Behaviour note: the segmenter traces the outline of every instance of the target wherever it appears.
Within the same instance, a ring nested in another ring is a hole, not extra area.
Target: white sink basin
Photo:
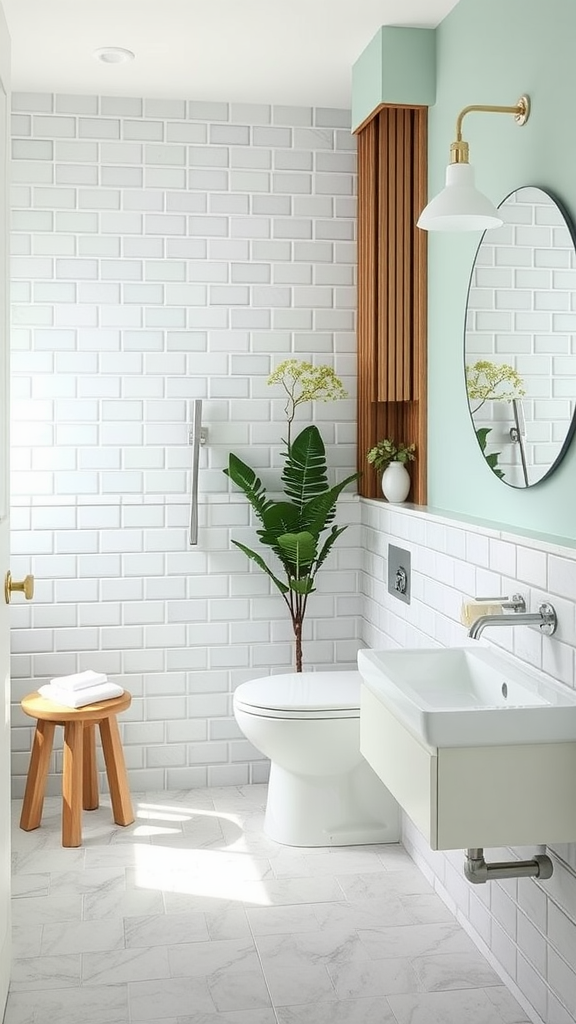
[[[421,740],[431,747],[454,747],[567,742],[576,740],[576,693],[552,680],[542,672],[525,666],[512,658],[485,648],[444,648],[382,651],[359,650],[358,667],[367,688]]]

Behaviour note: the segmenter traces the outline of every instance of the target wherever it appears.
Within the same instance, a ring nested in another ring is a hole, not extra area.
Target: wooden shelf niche
[[[425,233],[416,227],[416,220],[427,201],[427,107],[382,106],[358,131],[358,461],[358,469],[364,474],[358,483],[361,496],[374,498],[382,496],[379,476],[366,461],[366,452],[380,439],[391,436],[395,441],[417,444],[417,460],[410,465],[412,484],[409,501],[419,504],[426,504],[426,417],[427,249]]]

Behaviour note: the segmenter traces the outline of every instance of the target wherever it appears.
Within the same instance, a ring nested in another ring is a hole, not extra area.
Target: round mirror
[[[467,300],[464,353],[466,387],[472,422],[481,451],[493,472],[509,486],[524,488],[540,482],[552,472],[566,452],[575,427],[576,374],[576,238],[572,224],[556,199],[539,187],[522,187],[508,195],[500,206],[505,225],[483,233],[472,269]]]

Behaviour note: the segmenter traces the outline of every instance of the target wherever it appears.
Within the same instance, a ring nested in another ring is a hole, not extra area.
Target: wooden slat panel
[[[380,114],[379,176],[380,214],[378,228],[380,244],[378,319],[378,400],[383,401],[409,401],[412,394],[412,360],[411,353],[412,319],[410,282],[412,278],[412,236],[414,228],[412,218],[412,110],[387,108]]]
[[[379,397],[395,401],[396,395],[397,358],[396,287],[397,253],[398,244],[397,233],[398,227],[396,201],[399,186],[397,176],[397,110],[389,110],[385,116],[386,126],[386,153],[381,154],[381,172],[384,176],[387,184],[386,195],[386,222],[381,225],[380,241],[382,246],[386,251],[386,302],[387,320],[385,337],[379,339],[380,345],[384,347],[386,353],[385,372],[384,377],[380,376],[380,386]],[[384,300],[381,294],[380,301]]]
[[[366,497],[381,497],[380,478],[365,461],[366,450],[387,435],[405,443],[416,442],[418,459],[411,467],[412,489],[409,500],[422,505],[426,498],[426,235],[415,227],[417,218],[426,201],[427,108],[385,108],[358,133],[359,153],[359,255],[358,278],[359,301],[358,354],[359,397],[358,416],[358,467],[364,473],[359,490]]]
[[[413,237],[413,296],[412,300],[414,324],[414,392],[415,404],[413,410],[412,436],[417,446],[419,456],[414,468],[413,479],[414,501],[423,504],[427,499],[427,233],[415,227]],[[412,218],[414,225],[427,200],[427,111],[423,109],[414,110],[413,177]]]
[[[412,363],[412,294],[411,283],[413,275],[413,247],[412,242],[414,231],[412,213],[413,115],[411,110],[405,109],[400,112],[404,120],[405,128],[403,139],[403,178],[404,186],[402,194],[403,238],[402,242],[404,289],[399,301],[402,305],[403,335],[403,375],[401,383],[402,396],[406,401],[413,396]]]
[[[358,356],[358,426],[357,430],[358,466],[363,475],[359,485],[360,493],[368,495],[369,468],[365,459],[366,452],[373,443],[373,417],[377,395],[377,364],[376,360],[377,338],[378,281],[377,272],[377,221],[379,204],[378,161],[378,145],[379,123],[376,117],[358,136]]]

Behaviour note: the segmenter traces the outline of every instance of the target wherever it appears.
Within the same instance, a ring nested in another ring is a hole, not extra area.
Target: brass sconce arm
[[[515,106],[481,105],[469,105],[462,109],[458,115],[456,122],[455,140],[450,146],[450,163],[469,163],[469,145],[462,138],[462,125],[463,119],[469,112],[484,112],[513,114],[516,122],[519,126],[526,124],[530,114],[530,101],[528,96],[522,95]]]

